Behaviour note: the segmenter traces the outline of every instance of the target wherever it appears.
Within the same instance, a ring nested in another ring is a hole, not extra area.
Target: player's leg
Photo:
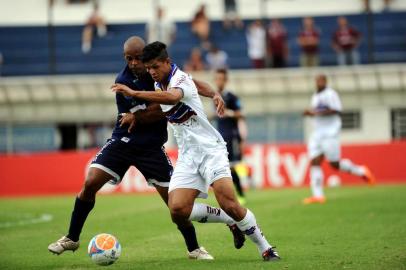
[[[238,201],[235,193],[231,176],[226,147],[220,146],[205,154],[203,161],[200,165],[199,172],[204,183],[211,185],[214,191],[216,199],[219,204],[220,208],[224,210],[232,219],[236,221],[236,226],[243,232],[257,245],[258,249],[265,260],[269,260],[279,258],[278,254],[274,251],[263,235],[256,222],[254,214],[250,211],[242,207]],[[199,186],[199,190],[202,190]]]
[[[243,204],[245,203],[244,193],[242,188],[240,179],[237,172],[236,171],[234,166],[237,162],[241,161],[242,158],[241,147],[242,149],[241,140],[239,137],[235,136],[236,137],[229,138],[225,140],[228,154],[228,158],[231,164],[231,173],[232,179],[238,195],[238,199],[242,205]]]
[[[154,186],[167,206],[169,201],[168,188],[173,170],[172,165],[163,147],[161,148],[153,148],[146,150],[138,151],[138,154],[134,158],[134,164],[137,168],[144,176],[149,184]],[[212,256],[199,246],[194,226],[190,220],[186,219],[187,220],[180,220],[179,225],[175,219],[174,222],[184,238],[189,253],[189,257],[195,259],[212,259]]]
[[[82,52],[84,53],[88,53],[91,49],[92,45],[93,31],[93,27],[90,25],[86,25],[83,30],[82,35]]]
[[[190,223],[189,217],[192,211],[194,202],[199,193],[198,190],[184,188],[180,188],[169,191],[169,195],[168,206],[170,210],[172,220],[178,227],[185,239],[192,239],[196,234],[194,226]],[[199,246],[195,237],[196,241],[194,243],[186,241],[186,243],[188,250],[188,257],[191,259],[203,259],[210,260],[214,259],[204,248]]]
[[[98,190],[107,182],[112,179],[111,175],[100,169],[96,168],[90,168],[83,186],[82,189],[76,198],[73,211],[71,217],[68,234],[57,241],[53,243],[48,246],[48,250],[53,253],[58,255],[62,253],[67,250],[75,251],[79,246],[79,238],[83,227],[88,215],[93,208],[95,204],[95,196]]]
[[[127,170],[129,166],[125,156],[127,148],[122,142],[112,139],[107,142],[95,157],[91,164],[82,188],[75,200],[74,208],[71,217],[68,234],[57,241],[48,246],[49,251],[58,255],[62,253],[66,250],[76,250],[79,246],[79,237],[88,215],[93,208],[95,203],[95,197],[98,190],[106,183],[111,180],[119,182]]]
[[[367,166],[361,166],[354,163],[349,159],[341,159],[341,155],[339,139],[336,137],[331,137],[326,142],[325,149],[325,153],[326,157],[329,161],[330,166],[335,169],[338,170],[349,173],[362,178],[370,184],[372,184],[375,182],[375,178]]]
[[[212,186],[217,200],[221,208],[236,221],[238,228],[248,236],[256,245],[260,253],[264,260],[268,261],[269,260],[279,259],[280,258],[276,251],[272,247],[267,241],[257,223],[254,214],[250,210],[245,208],[240,205],[238,201],[234,191],[232,182],[231,177],[223,177],[213,182]]]
[[[310,185],[312,196],[304,199],[303,202],[304,204],[319,203],[325,203],[325,198],[323,190],[323,186],[324,176],[321,166],[324,157],[322,144],[323,138],[314,133],[310,138],[307,146],[308,154],[311,160],[310,165]]]

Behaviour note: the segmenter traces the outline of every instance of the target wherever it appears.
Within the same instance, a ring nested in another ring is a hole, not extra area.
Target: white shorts
[[[319,156],[323,154],[327,160],[332,162],[339,161],[341,156],[340,145],[339,139],[338,135],[334,136],[325,135],[319,134],[312,134],[307,145],[309,157],[312,159]]]
[[[227,151],[225,146],[221,145],[215,148],[206,148],[196,147],[188,149],[184,153],[180,153],[172,176],[169,185],[169,192],[176,189],[181,188],[195,189],[201,192],[198,197],[203,198],[207,198],[210,185],[217,180],[226,177],[231,178],[231,174]]]

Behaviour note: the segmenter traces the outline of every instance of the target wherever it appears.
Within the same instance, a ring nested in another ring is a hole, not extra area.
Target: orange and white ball
[[[112,264],[120,257],[121,253],[121,246],[119,242],[115,236],[106,233],[102,233],[97,235],[92,238],[88,246],[88,253],[91,258],[96,264],[101,265],[108,265]]]

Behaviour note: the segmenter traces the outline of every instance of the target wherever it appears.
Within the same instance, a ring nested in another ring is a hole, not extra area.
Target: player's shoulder
[[[330,95],[338,96],[338,92],[334,89],[330,87],[327,87],[326,92],[329,96]]]
[[[192,81],[192,77],[187,73],[183,71],[178,68],[177,67],[175,71],[174,69],[172,76],[170,80],[170,83],[172,87],[176,87],[181,85],[188,84]]]
[[[125,66],[117,75],[115,81],[116,83],[120,83],[125,84],[129,82],[127,81],[131,81],[132,74],[129,69],[128,66]]]
[[[226,98],[236,100],[234,99],[239,99],[238,95],[237,95],[234,93],[228,90],[226,92],[225,90],[224,97]]]

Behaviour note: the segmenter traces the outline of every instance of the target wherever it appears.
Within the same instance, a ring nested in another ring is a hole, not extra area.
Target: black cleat
[[[245,236],[242,231],[238,228],[236,224],[232,224],[234,225],[228,225],[229,228],[233,235],[234,241],[234,245],[236,249],[240,249],[244,244],[245,240]]]
[[[262,253],[263,260],[266,261],[274,261],[279,260],[281,259],[278,254],[278,253],[273,249],[277,247],[270,247],[269,249]]]

